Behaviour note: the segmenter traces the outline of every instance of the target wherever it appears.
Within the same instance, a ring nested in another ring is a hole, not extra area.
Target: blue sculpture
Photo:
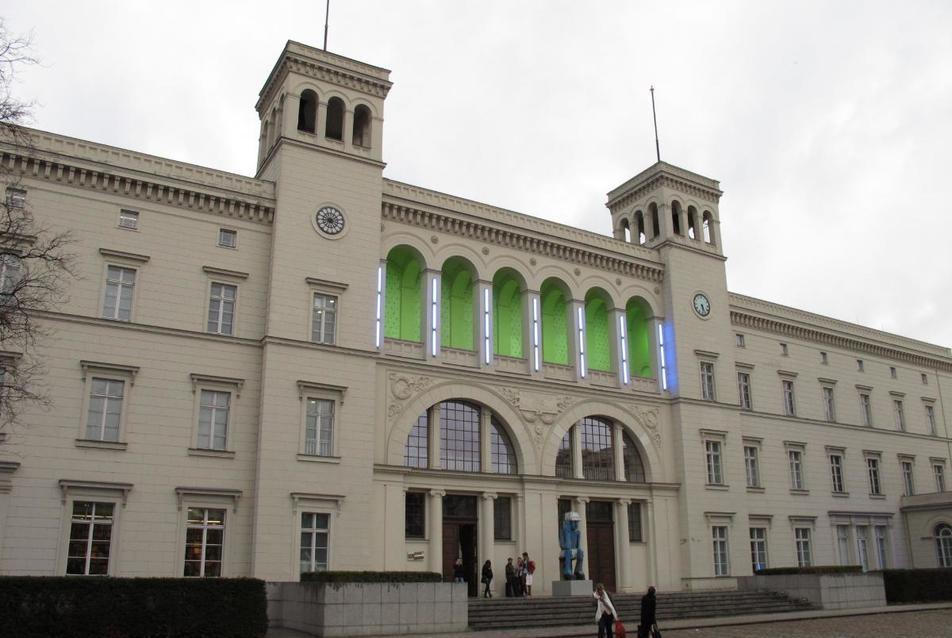
[[[585,576],[582,570],[584,556],[584,552],[580,546],[581,535],[579,529],[580,515],[576,512],[566,512],[559,536],[561,552],[560,560],[562,564],[562,576],[564,580],[584,580]]]

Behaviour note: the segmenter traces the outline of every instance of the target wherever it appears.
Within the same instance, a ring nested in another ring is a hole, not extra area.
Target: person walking
[[[514,589],[515,567],[513,564],[513,559],[509,556],[505,569],[506,580],[505,595],[507,597],[514,597]]]
[[[598,628],[598,638],[613,638],[613,626],[614,622],[617,617],[617,613],[605,589],[603,584],[599,583],[593,595],[597,603],[595,618]]]
[[[465,582],[465,576],[463,567],[463,563],[461,558],[457,558],[453,568],[453,575],[455,583],[461,583]]]
[[[652,628],[656,623],[656,588],[651,585],[641,600],[640,621],[637,634],[638,638],[649,638],[652,633]]]
[[[482,568],[482,574],[481,579],[484,584],[483,598],[492,598],[492,593],[490,587],[493,577],[493,573],[490,560],[486,560]]]

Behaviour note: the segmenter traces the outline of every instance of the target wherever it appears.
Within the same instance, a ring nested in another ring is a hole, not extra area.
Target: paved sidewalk
[[[665,621],[662,625],[666,637],[671,632],[671,638],[677,638],[684,629],[694,630],[708,628],[751,625],[762,625],[819,619],[834,619],[887,614],[900,614],[938,610],[949,610],[949,613],[939,615],[939,626],[946,628],[942,634],[928,628],[917,631],[909,622],[900,623],[902,631],[882,631],[875,633],[865,632],[857,635],[896,635],[911,634],[923,638],[933,638],[952,636],[952,603],[936,603],[934,604],[901,605],[845,610],[810,610],[796,612]],[[426,638],[570,638],[595,636],[594,622],[590,625],[542,628],[528,628],[452,633],[426,634]],[[285,629],[271,629],[266,638],[305,638],[307,634]],[[628,634],[633,636],[637,618],[621,619],[626,622],[631,621]],[[808,633],[790,633],[791,636],[808,635],[823,635]],[[696,632],[697,636],[715,635],[708,632]],[[774,636],[788,635],[771,630]],[[739,635],[765,635],[759,632]],[[720,631],[715,634],[722,637],[725,633]],[[396,636],[376,637],[379,638],[396,638]],[[837,633],[829,635],[842,636],[846,634]],[[406,633],[399,638],[408,638]]]

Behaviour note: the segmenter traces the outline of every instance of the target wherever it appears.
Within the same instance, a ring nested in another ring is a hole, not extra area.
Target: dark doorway
[[[479,566],[477,560],[477,501],[475,496],[448,495],[443,498],[443,578],[449,582],[453,581],[454,564],[458,558],[462,558],[464,574],[468,585],[468,594],[472,597],[478,596],[479,586]]]
[[[614,527],[613,514],[614,504],[611,502],[593,501],[586,505],[586,522],[588,553],[587,557],[588,565],[587,569],[589,578],[595,583],[602,583],[609,592],[616,592]]]

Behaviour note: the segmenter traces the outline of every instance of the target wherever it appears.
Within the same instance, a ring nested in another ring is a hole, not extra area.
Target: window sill
[[[237,455],[235,451],[194,448],[188,448],[188,456],[195,456],[212,457],[221,458],[233,458]]]
[[[342,458],[338,456],[324,456],[299,453],[297,455],[297,460],[301,461],[334,464],[339,464]]]
[[[129,445],[125,442],[117,442],[82,439],[76,439],[74,444],[78,447],[92,448],[116,450],[126,450]]]
[[[869,494],[869,498],[874,499],[880,500],[884,500],[887,498],[885,494]]]
[[[746,491],[749,493],[765,493],[765,488],[761,486],[747,486]]]
[[[709,490],[722,491],[729,491],[729,485],[725,484],[705,484],[705,488]]]
[[[831,492],[831,496],[838,498],[849,498],[849,493],[847,492]]]
[[[810,493],[808,489],[803,489],[791,488],[790,490],[790,494],[795,495],[809,495],[809,492]]]

